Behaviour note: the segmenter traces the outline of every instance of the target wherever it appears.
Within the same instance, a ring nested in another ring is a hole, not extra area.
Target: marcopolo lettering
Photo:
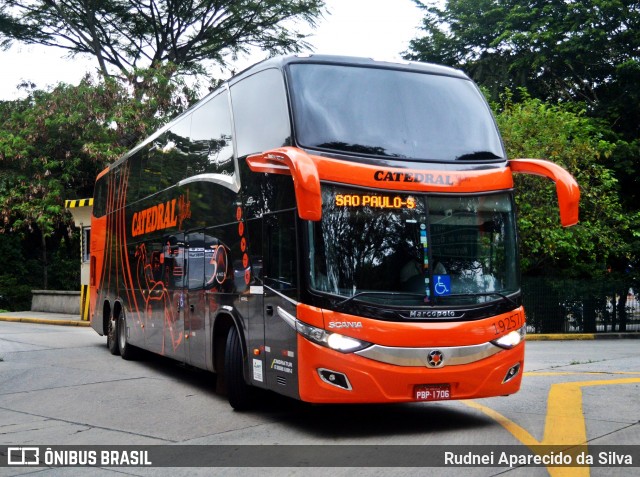
[[[461,316],[458,312],[451,310],[412,310],[408,313],[410,318],[458,318]]]
[[[158,204],[138,212],[134,213],[132,221],[132,235],[133,237],[176,226],[178,221],[176,210],[176,204],[177,200],[173,199],[164,203]]]
[[[407,172],[396,172],[380,170],[374,172],[374,180],[379,181],[404,182],[413,182],[426,184],[447,185],[454,185],[453,178],[449,175],[427,173]]]

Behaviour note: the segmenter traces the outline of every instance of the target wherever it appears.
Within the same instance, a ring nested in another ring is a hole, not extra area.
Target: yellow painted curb
[[[526,340],[531,341],[543,341],[550,340],[548,341],[563,340],[595,340],[595,333],[574,333],[570,334],[566,333],[560,333],[556,334],[526,334]]]
[[[89,327],[91,323],[87,321],[65,320],[61,320],[45,319],[25,317],[12,317],[0,316],[0,321],[15,322],[31,323],[36,324],[44,324],[55,325],[70,326]]]

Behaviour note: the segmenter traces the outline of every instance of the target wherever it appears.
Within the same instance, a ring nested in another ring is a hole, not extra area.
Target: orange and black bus
[[[446,67],[411,62],[397,63],[318,55],[296,55],[268,59],[238,74],[103,171],[96,182],[91,241],[91,327],[106,337],[110,351],[128,360],[139,347],[217,373],[217,385],[237,410],[251,405],[257,387],[314,403],[370,403],[462,399],[513,394],[520,388],[524,358],[525,314],[522,306],[513,189],[513,171],[547,176],[556,182],[562,225],[577,223],[579,190],[573,178],[561,167],[543,160],[508,159],[491,111],[476,85],[463,73]]]

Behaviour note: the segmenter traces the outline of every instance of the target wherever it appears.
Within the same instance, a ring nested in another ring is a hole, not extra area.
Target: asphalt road
[[[486,453],[487,448],[496,449],[495,464],[502,449],[539,449],[541,445],[633,446],[640,450],[640,340],[552,341],[527,343],[526,371],[521,391],[514,396],[459,402],[455,401],[393,405],[312,406],[269,394],[254,412],[234,413],[224,397],[214,394],[215,375],[187,368],[169,360],[145,355],[135,363],[109,355],[104,339],[88,328],[0,322],[0,446],[166,445],[240,446],[272,444],[266,450],[290,451],[287,445],[325,445],[327,462],[339,455],[340,448],[359,453],[358,445],[375,446],[359,448],[363,457],[373,450],[396,458],[420,449],[450,448],[456,455]],[[300,467],[252,469],[229,467],[212,469],[123,467],[90,469],[91,475],[211,475],[212,471],[235,476],[257,471],[262,475],[377,475],[528,476],[532,475],[581,476],[640,475],[637,451],[632,466],[606,462],[599,466],[579,467],[484,466],[419,468],[412,467],[376,468],[363,464],[357,467],[319,468]],[[0,466],[0,475],[87,475],[89,468],[36,468]]]

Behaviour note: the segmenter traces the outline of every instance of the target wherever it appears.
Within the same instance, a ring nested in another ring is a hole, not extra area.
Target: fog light
[[[517,363],[517,364],[511,367],[507,372],[504,378],[502,383],[504,384],[508,382],[514,378],[519,374],[520,368],[521,367],[520,363]]]
[[[323,368],[320,368],[317,370],[321,380],[331,385],[344,389],[349,390],[353,390],[347,376],[341,373]]]

